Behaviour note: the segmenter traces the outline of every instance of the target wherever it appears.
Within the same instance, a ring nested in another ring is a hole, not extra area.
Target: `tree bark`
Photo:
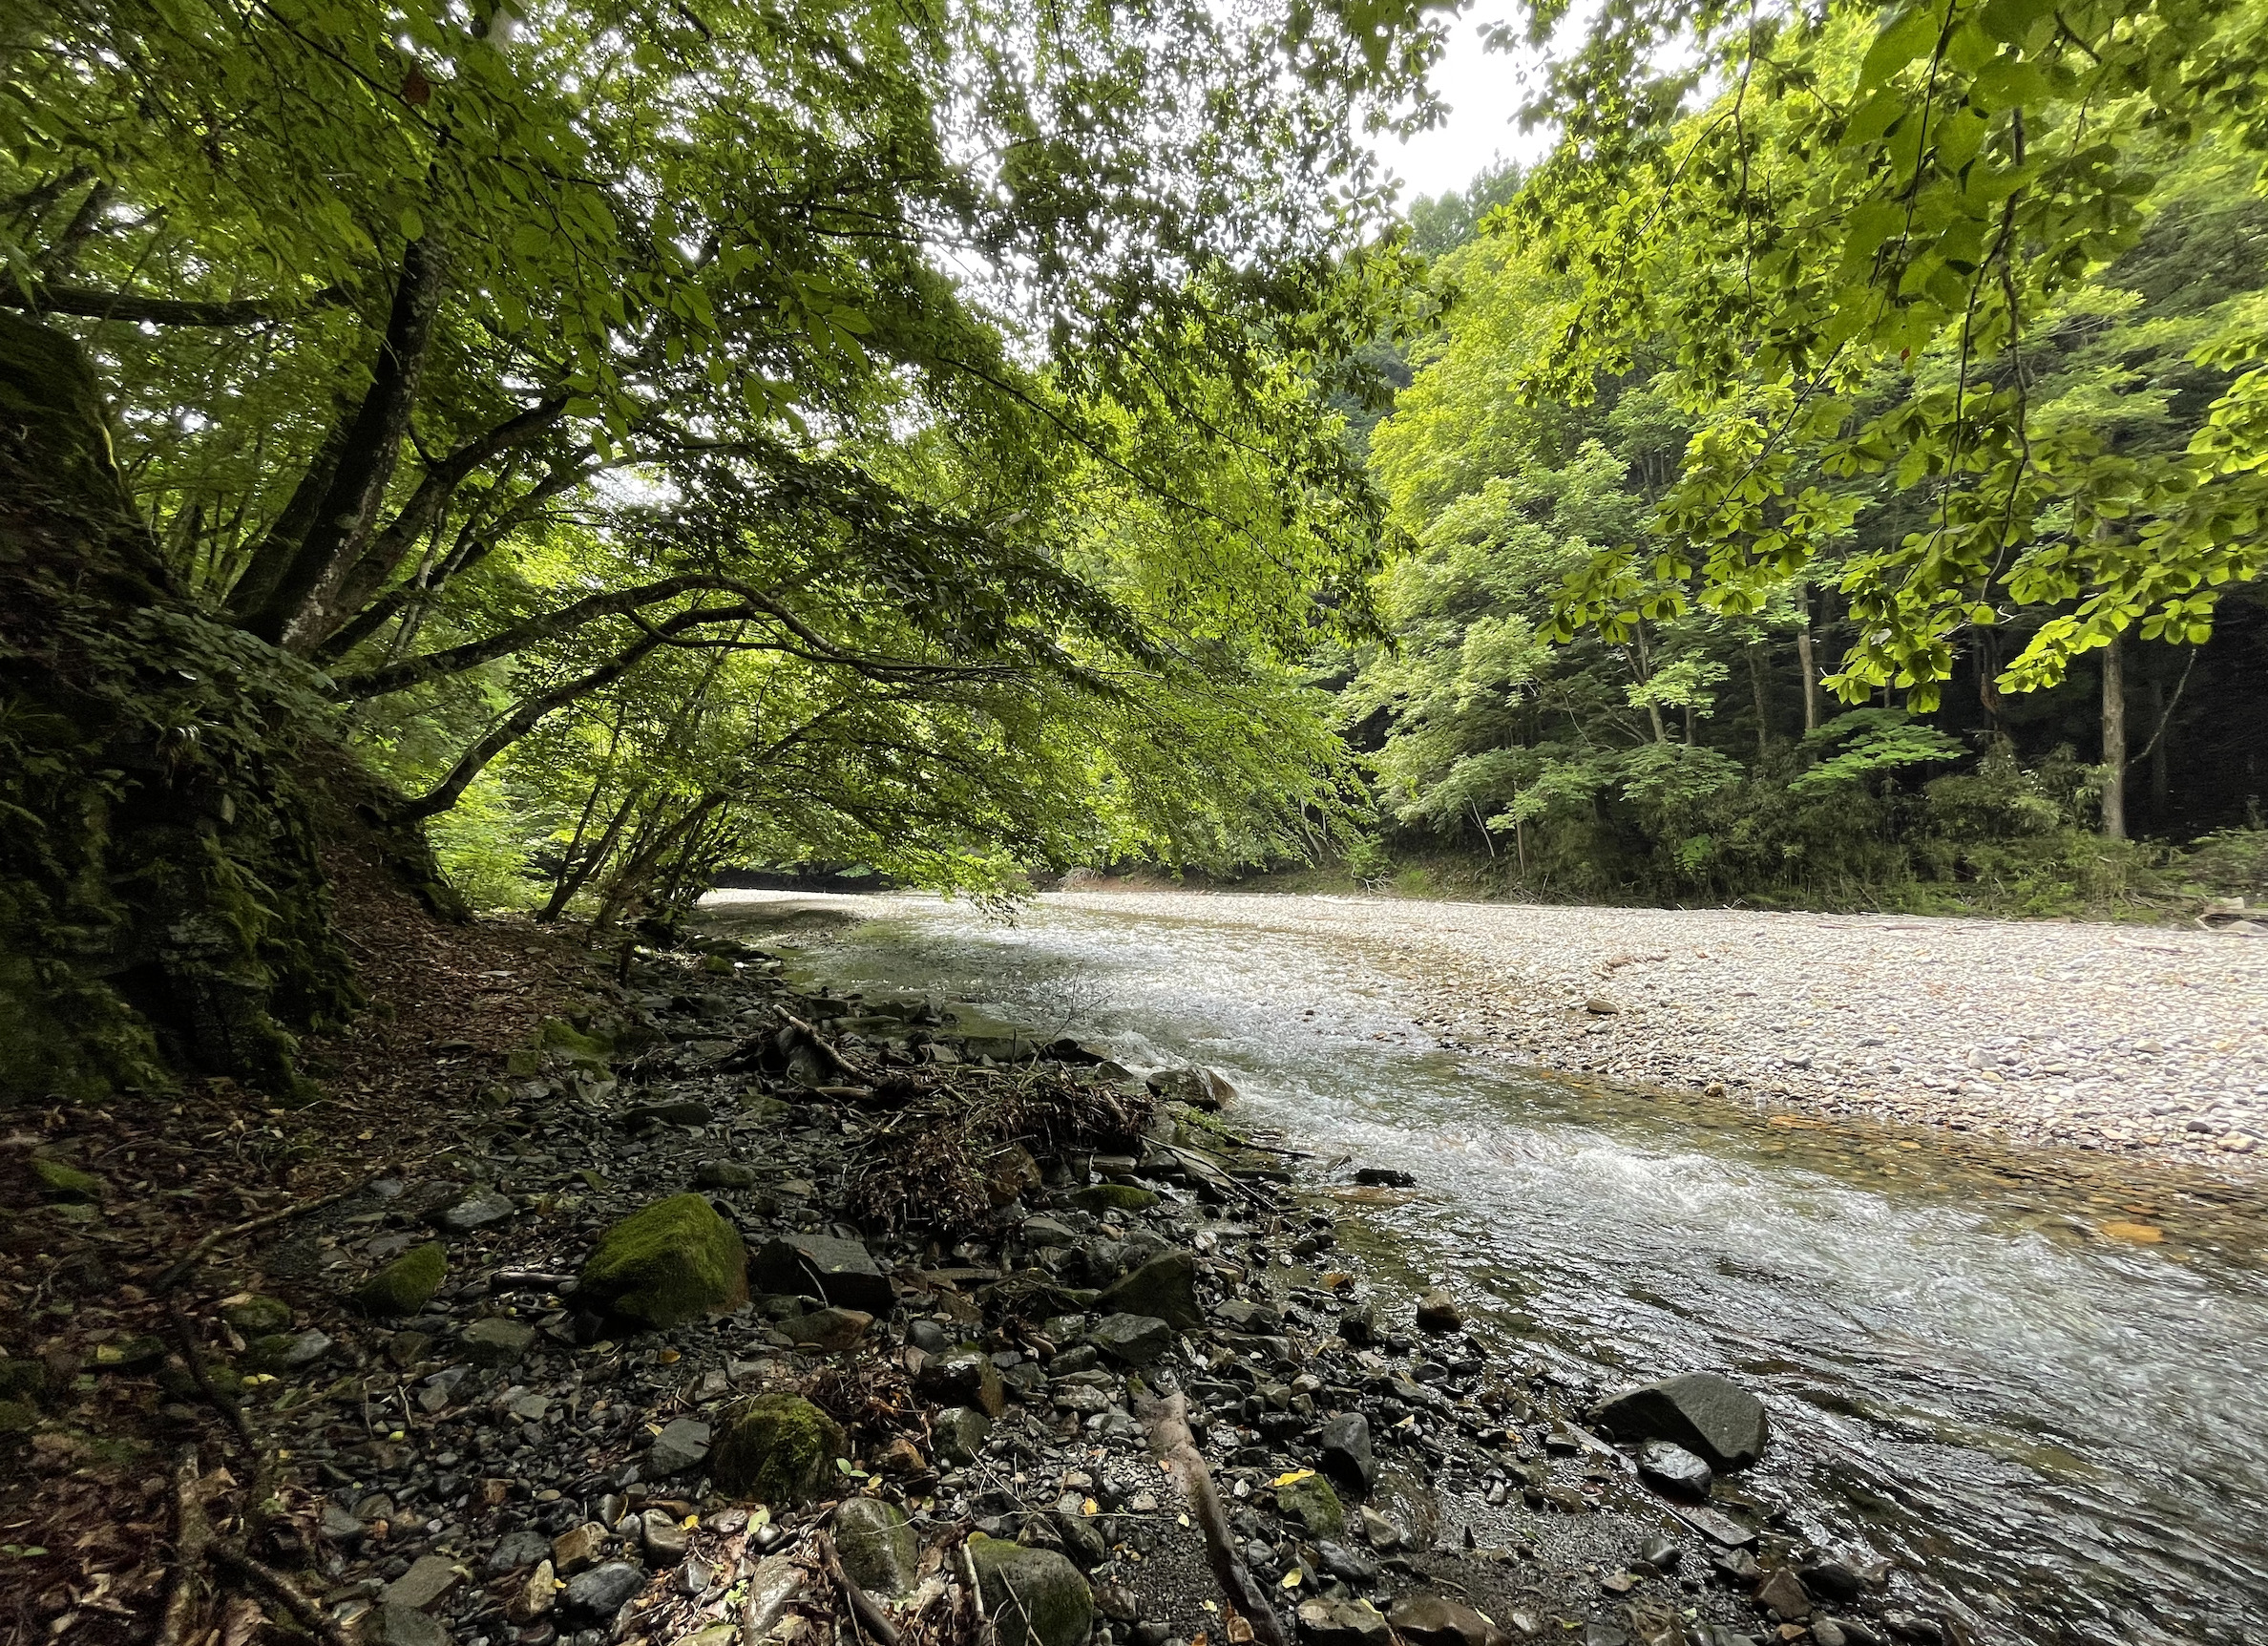
[[[1770,707],[1759,645],[1752,644],[1746,648],[1751,677],[1756,722],[1757,751],[1760,759],[1769,753],[1771,745]]]
[[[1802,693],[1804,730],[1806,736],[1816,730],[1819,724],[1817,671],[1815,661],[1808,588],[1798,584],[1795,601],[1800,622],[1795,637],[1803,687]]]
[[[2125,799],[2128,758],[2125,720],[2126,712],[2121,638],[2114,635],[2102,652],[2101,736],[2103,775],[2101,833],[2109,839],[2128,838]]]
[[[2148,753],[2151,815],[2153,828],[2163,828],[2170,802],[2170,777],[2167,730],[2170,717],[2165,684],[2161,675],[2153,672],[2149,685],[2149,714],[2155,730]]]
[[[343,436],[337,465],[306,534],[264,600],[244,617],[244,626],[257,636],[304,655],[338,626],[331,608],[341,581],[368,541],[409,427],[442,291],[441,261],[423,239],[407,244],[385,334],[372,366],[371,382]]]

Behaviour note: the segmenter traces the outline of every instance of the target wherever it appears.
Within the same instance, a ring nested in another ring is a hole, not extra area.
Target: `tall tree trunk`
[[[337,627],[343,616],[330,610],[342,581],[368,540],[408,431],[442,291],[441,260],[423,239],[407,244],[387,328],[372,365],[370,386],[338,440],[336,464],[307,529],[256,608],[243,612],[243,625],[253,633],[295,652],[309,653]]]
[[[2114,635],[2102,653],[2101,737],[2104,776],[2102,794],[2102,834],[2109,839],[2127,839],[2125,793],[2128,762],[2125,719],[2126,709],[2121,639]]]
[[[1771,741],[1770,707],[1761,657],[1761,644],[1752,644],[1746,650],[1752,685],[1756,721],[1757,750],[1760,759],[1770,752]]]
[[[1811,624],[1809,589],[1799,584],[1796,596],[1796,610],[1800,621],[1795,637],[1803,687],[1802,693],[1804,731],[1807,735],[1816,730],[1819,724],[1818,684]]]

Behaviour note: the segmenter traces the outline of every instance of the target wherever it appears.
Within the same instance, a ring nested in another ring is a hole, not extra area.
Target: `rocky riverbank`
[[[1949,918],[1460,903],[1387,898],[1129,891],[1050,895],[1051,907],[1209,923],[1329,947],[1365,969],[1444,1045],[1632,1085],[1728,1090],[1831,1114],[1854,1114],[2250,1172],[2268,1150],[2268,940],[2241,930],[2199,931]]]
[[[1488,1646],[1495,1641],[1942,1640],[1951,1626],[1901,1600],[1900,1579],[1793,1540],[1737,1472],[1767,1444],[1762,1406],[1723,1379],[1680,1379],[1600,1404],[1465,1328],[1447,1296],[1408,1296],[1340,1255],[1328,1204],[1295,1201],[1275,1155],[1238,1145],[1225,1084],[1195,1070],[1135,1075],[1079,1048],[969,1038],[934,1013],[791,992],[762,952],[723,941],[639,958],[611,1002],[579,1028],[555,1020],[434,1152],[292,1219],[219,1245],[183,1283],[171,1337],[64,1331],[10,1346],[9,1421],[52,1494],[103,1467],[92,1386],[199,1449],[143,1482],[123,1552],[41,1598],[47,1636],[104,1634],[176,1595],[192,1520],[227,1600],[223,1644],[295,1626],[376,1646],[725,1646],[879,1639],[1127,1646],[1299,1638],[1322,1646]],[[88,1192],[54,1150],[49,1219]]]

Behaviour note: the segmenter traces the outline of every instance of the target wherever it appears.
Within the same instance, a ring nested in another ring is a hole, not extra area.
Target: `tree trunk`
[[[1771,744],[1770,707],[1761,657],[1762,646],[1753,644],[1746,650],[1751,678],[1756,721],[1757,751],[1760,759],[1769,754]]]
[[[368,541],[406,437],[442,290],[440,261],[424,240],[407,244],[386,331],[371,368],[371,384],[338,441],[336,465],[307,530],[257,608],[244,612],[244,626],[256,635],[295,652],[309,653],[334,631],[345,615],[330,609],[342,582]]]
[[[2114,635],[2102,653],[2101,737],[2104,776],[2102,794],[2102,834],[2109,839],[2128,838],[2125,805],[2127,769],[2126,710],[2121,640]]]
[[[1796,634],[1796,643],[1803,687],[1803,726],[1806,736],[1817,729],[1819,724],[1818,679],[1815,661],[1808,589],[1798,584],[1796,601],[1800,623]]]

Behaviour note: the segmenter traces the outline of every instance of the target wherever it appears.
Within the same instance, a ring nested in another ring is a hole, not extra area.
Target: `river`
[[[1198,1061],[1223,1069],[1242,1092],[1230,1117],[1302,1152],[1302,1189],[1340,1196],[1346,1245],[1453,1290],[1513,1357],[1578,1390],[1697,1368],[1726,1372],[1764,1396],[1775,1425],[1772,1454],[1735,1488],[1817,1543],[1892,1563],[1901,1591],[1948,1608],[1983,1641],[2256,1642],[2268,1634],[2268,1292],[2260,1210],[2212,1177],[2068,1155],[1990,1149],[1935,1131],[1819,1121],[1692,1095],[1628,1091],[1537,1074],[1443,1048],[1411,1019],[1417,993],[1357,942],[1300,942],[1208,920],[1200,897],[1176,917],[1029,902],[1006,924],[964,904],[922,897],[790,899],[723,893],[704,919],[790,955],[798,976],[848,990],[967,1002],[1038,1035],[1071,1033],[1138,1066]],[[1408,1171],[1420,1186],[1397,1204],[1346,1205],[1350,1163]],[[2157,1240],[2105,1237],[2105,1225]]]

